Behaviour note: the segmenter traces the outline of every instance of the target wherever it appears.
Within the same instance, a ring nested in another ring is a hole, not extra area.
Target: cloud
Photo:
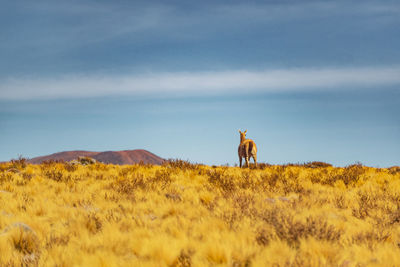
[[[14,17],[24,15],[24,20],[14,20],[14,18],[8,20],[5,29],[0,29],[0,31],[5,30],[8,38],[0,45],[0,47],[12,48],[16,46],[21,48],[32,47],[43,52],[52,53],[86,45],[91,44],[104,42],[118,38],[125,35],[129,35],[139,39],[138,34],[145,35],[149,32],[161,26],[166,21],[160,21],[170,18],[170,7],[161,4],[145,5],[133,4],[128,6],[108,3],[84,3],[81,1],[73,1],[69,3],[56,3],[52,1],[47,1],[36,3],[26,2],[17,4],[16,7],[10,8],[11,12],[18,10]]]
[[[343,90],[349,88],[379,88],[390,85],[400,84],[400,67],[395,65],[390,67],[331,68],[313,69],[312,68],[282,69],[258,71],[238,70],[214,72],[192,72],[158,73],[135,75],[92,75],[86,76],[72,75],[53,78],[11,78],[4,81],[0,84],[0,100],[58,99],[125,95],[130,96],[149,96],[153,97],[219,95],[225,94],[282,92],[303,91],[338,90]]]
[[[231,32],[235,33],[254,30],[257,25],[261,28],[272,23],[291,22],[297,22],[302,20],[334,18],[349,19],[360,22],[357,27],[365,24],[368,30],[371,26],[371,21],[376,24],[378,20],[390,21],[395,23],[399,23],[400,4],[375,1],[271,1],[248,3],[244,4],[240,2],[226,3],[204,2],[193,4],[173,4],[160,1],[123,4],[111,2],[91,2],[74,1],[66,3],[56,3],[52,1],[37,2],[25,1],[14,8],[24,15],[25,19],[13,21],[6,28],[12,29],[4,42],[0,45],[8,48],[18,46],[40,49],[44,47],[43,52],[66,50],[75,47],[121,39],[137,42],[152,40],[179,40],[206,39],[211,36],[217,36]]]

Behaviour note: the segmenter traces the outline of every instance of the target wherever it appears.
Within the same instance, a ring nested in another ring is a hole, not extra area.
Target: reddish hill
[[[148,151],[144,150],[126,150],[124,151],[110,151],[102,152],[92,157],[93,158],[104,163],[121,164],[119,165],[128,164],[133,164],[141,162],[146,163],[159,165],[165,160]]]
[[[44,161],[53,160],[57,160],[70,161],[76,159],[80,156],[90,157],[104,163],[108,163],[121,165],[128,164],[133,164],[142,162],[148,164],[154,164],[159,165],[165,160],[148,151],[139,149],[137,150],[113,151],[100,152],[82,151],[68,151],[56,153],[49,155],[38,157],[33,158],[28,161],[29,163],[38,164],[42,163]]]

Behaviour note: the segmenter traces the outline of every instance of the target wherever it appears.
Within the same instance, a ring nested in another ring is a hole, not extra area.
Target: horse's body
[[[238,148],[238,152],[240,167],[242,167],[242,158],[246,158],[245,159],[247,167],[249,167],[249,160],[252,156],[256,167],[257,165],[257,149],[256,145],[254,141],[250,139],[246,139],[246,135],[247,129],[244,133],[239,130],[240,136],[240,143]]]

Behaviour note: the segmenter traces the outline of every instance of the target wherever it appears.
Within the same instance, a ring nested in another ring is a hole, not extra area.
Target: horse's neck
[[[242,144],[248,139],[245,138],[241,138],[240,143],[241,144]]]

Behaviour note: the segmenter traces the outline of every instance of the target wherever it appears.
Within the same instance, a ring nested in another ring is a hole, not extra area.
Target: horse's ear
[[[240,131],[239,129],[239,133],[243,133]]]
[[[244,133],[247,133],[247,130],[245,130]]]

